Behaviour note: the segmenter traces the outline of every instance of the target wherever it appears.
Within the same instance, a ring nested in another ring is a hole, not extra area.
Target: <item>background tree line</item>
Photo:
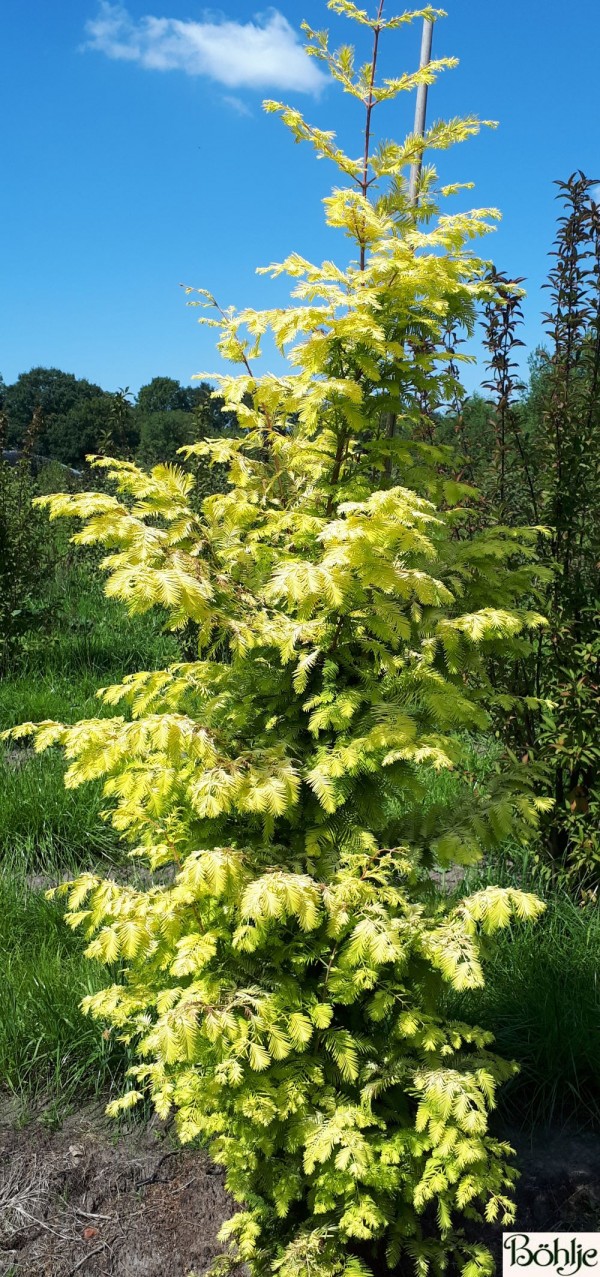
[[[87,454],[108,452],[131,456],[146,464],[173,460],[179,447],[204,436],[230,432],[235,424],[231,414],[223,413],[222,401],[211,398],[212,388],[206,381],[194,386],[183,386],[174,378],[158,376],[142,387],[135,398],[127,388],[109,392],[92,382],[56,368],[37,367],[20,374],[14,383],[6,385],[0,376],[0,406],[6,418],[6,448],[22,449],[34,414],[39,416],[35,452],[74,468],[82,468]]]

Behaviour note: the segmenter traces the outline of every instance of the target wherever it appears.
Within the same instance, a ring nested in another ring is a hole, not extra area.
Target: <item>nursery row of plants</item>
[[[360,1277],[384,1271],[442,1272],[451,1260],[469,1277],[489,1274],[493,1260],[470,1225],[512,1223],[515,1173],[505,1135],[510,1125],[599,1124],[598,986],[600,842],[598,564],[600,560],[600,219],[590,179],[578,173],[559,186],[561,211],[550,278],[547,349],[534,353],[527,387],[520,380],[521,282],[473,256],[472,240],[491,229],[486,213],[439,211],[457,190],[440,186],[433,166],[421,167],[416,203],[406,180],[411,164],[478,131],[475,117],[437,125],[399,145],[373,141],[377,107],[438,73],[446,59],[397,80],[377,80],[379,42],[410,20],[370,16],[347,0],[328,1],[373,40],[370,63],[357,69],[349,46],[331,52],[326,33],[307,29],[308,49],[366,110],[360,162],[294,110],[268,102],[292,133],[337,167],[341,184],[325,203],[327,222],[354,244],[349,265],[311,264],[295,254],[272,271],[291,277],[291,306],[263,313],[222,311],[207,293],[196,296],[232,370],[215,380],[228,428],[185,445],[177,464],[146,465],[125,446],[59,493],[48,469],[31,478],[30,455],[42,428],[41,404],[17,465],[1,465],[2,766],[0,1068],[3,1082],[26,1101],[44,1096],[53,1115],[91,1091],[107,1095],[113,1116],[150,1101],[185,1140],[207,1144],[241,1210],[223,1228],[222,1273],[245,1261],[254,1277]],[[488,355],[482,395],[468,399],[461,388],[462,342],[482,322]],[[285,374],[256,373],[265,333],[288,361]]]

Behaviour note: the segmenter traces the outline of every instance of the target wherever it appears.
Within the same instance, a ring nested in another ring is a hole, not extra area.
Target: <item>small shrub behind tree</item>
[[[31,506],[37,490],[32,476],[32,457],[41,427],[41,413],[37,410],[23,441],[24,445],[16,464],[12,464],[2,454],[6,450],[7,418],[0,411],[0,674],[4,675],[24,658],[32,635],[45,621],[43,586],[53,572],[52,552],[47,523],[40,511]]]

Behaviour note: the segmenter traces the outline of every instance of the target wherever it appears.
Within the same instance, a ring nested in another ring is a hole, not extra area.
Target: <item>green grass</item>
[[[437,771],[429,767],[426,772],[426,792],[424,804],[427,808],[440,804],[451,808],[460,803],[465,794],[470,793],[474,783],[481,785],[493,774],[502,751],[502,745],[496,737],[490,734],[476,738],[465,733],[461,738],[463,750],[462,764],[460,769],[441,769]]]
[[[61,907],[31,887],[42,880],[74,876],[79,870],[124,859],[115,831],[100,818],[104,803],[100,784],[93,783],[74,790],[64,789],[64,759],[58,749],[37,756],[24,744],[0,746],[0,1084],[28,1101],[40,1099],[48,1111],[122,1087],[128,1058],[124,1046],[102,1036],[101,1026],[81,1013],[80,998],[105,984],[107,971],[83,956],[84,942],[64,924]],[[159,668],[180,658],[177,639],[162,631],[161,616],[155,612],[131,618],[122,606],[105,598],[95,551],[72,552],[65,535],[54,528],[47,533],[53,540],[56,563],[54,579],[45,582],[36,601],[36,625],[24,637],[10,670],[0,682],[0,731],[24,721],[51,719],[68,722],[109,713],[96,698],[97,689],[139,669]]]
[[[0,681],[0,732],[21,722],[51,719],[68,722],[75,722],[82,718],[101,715],[104,711],[95,694],[100,684],[97,674],[84,671],[74,676],[69,673],[68,666],[63,666],[62,670],[41,672],[33,670],[19,671],[14,677]]]
[[[447,997],[450,1012],[493,1031],[499,1053],[520,1063],[520,1073],[500,1090],[500,1115],[527,1128],[561,1122],[600,1129],[600,985],[598,956],[600,952],[600,912],[594,907],[580,908],[564,894],[551,896],[544,916],[536,925],[516,925],[497,939],[485,965],[486,987],[480,991]]]
[[[80,998],[104,986],[107,972],[83,956],[81,939],[65,926],[60,905],[29,889],[21,877],[1,875],[0,882],[0,1077],[2,1084],[17,1095],[63,1106],[75,1099],[105,1095],[122,1086],[125,1068],[130,1061],[122,1044],[103,1037],[101,1027],[79,1010]]]
[[[146,668],[158,668],[178,658],[179,648],[173,635],[162,632],[159,614],[155,610],[139,616],[130,616],[119,602],[107,598],[103,591],[104,576],[97,563],[97,556],[88,553],[74,559],[68,557],[60,564],[44,599],[43,624],[26,650],[23,671],[31,677],[36,676],[62,678],[66,676],[72,681],[95,679],[97,687],[101,682],[118,680],[127,673]]]
[[[160,617],[155,613],[130,618],[122,606],[104,597],[101,578],[90,553],[74,560],[65,556],[44,596],[43,625],[27,643],[15,672],[0,682],[0,732],[24,721],[55,720],[69,722],[115,712],[102,706],[96,696],[98,688],[136,670],[159,668],[179,658],[180,652],[175,637],[162,631]],[[78,867],[102,858],[116,859],[123,854],[114,831],[99,817],[104,805],[100,784],[90,784],[76,790],[64,790],[64,764],[61,751],[52,750],[38,757],[30,757],[26,749],[0,748],[0,866],[9,864],[26,873],[60,873],[63,863]]]
[[[125,1069],[130,1060],[123,1045],[103,1037],[101,1026],[80,1012],[81,997],[105,985],[107,970],[83,957],[84,941],[64,924],[61,906],[31,887],[35,880],[75,876],[79,870],[124,859],[115,831],[100,818],[104,803],[99,782],[68,791],[63,782],[65,763],[59,749],[35,756],[25,744],[0,746],[0,1086],[11,1090],[26,1103],[42,1103],[46,1112],[60,1114],[72,1103],[122,1089]],[[109,713],[96,698],[97,689],[139,669],[159,668],[180,658],[179,648],[174,636],[163,633],[159,614],[130,618],[123,607],[105,598],[93,554],[74,558],[63,544],[54,581],[45,588],[40,604],[39,627],[28,635],[14,668],[0,683],[0,731],[24,721],[51,719],[68,722]]]
[[[75,870],[101,860],[122,860],[124,853],[115,830],[102,819],[100,813],[106,806],[100,782],[89,783],[78,789],[66,789],[63,780],[65,766],[62,756],[55,750],[43,755],[16,754],[0,757],[0,866],[28,874],[60,875],[66,865]]]

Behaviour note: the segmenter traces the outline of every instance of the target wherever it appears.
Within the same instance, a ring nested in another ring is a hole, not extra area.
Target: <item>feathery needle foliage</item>
[[[205,293],[221,354],[238,368],[217,380],[227,408],[237,413],[241,436],[187,447],[228,467],[229,488],[192,507],[191,477],[175,466],[156,466],[149,475],[126,461],[101,460],[117,492],[47,497],[51,516],[78,516],[76,543],[106,546],[107,593],[138,613],[161,606],[175,629],[193,620],[199,636],[198,659],[128,676],[102,696],[119,713],[70,725],[50,722],[18,728],[41,748],[61,744],[68,758],[67,786],[102,778],[113,825],[149,867],[173,866],[173,881],[141,891],[87,874],[66,888],[70,924],[86,932],[90,958],[123,967],[123,981],[90,996],[84,1005],[137,1049],[136,1085],[112,1110],[129,1106],[148,1088],[161,1115],[175,1109],[181,1139],[205,1138],[243,1209],[222,1229],[234,1262],[241,1256],[255,1277],[357,1277],[411,1260],[417,1273],[440,1272],[454,1254],[467,1277],[491,1271],[487,1249],[464,1239],[459,1217],[512,1220],[510,1149],[486,1130],[497,1086],[513,1069],[490,1051],[491,1034],[443,1015],[441,989],[477,989],[483,982],[481,958],[492,934],[516,919],[534,919],[543,906],[525,891],[489,887],[456,904],[437,897],[428,874],[432,864],[472,863],[508,835],[525,840],[538,818],[527,770],[516,766],[493,778],[457,811],[426,800],[428,774],[461,766],[460,732],[485,731],[498,701],[486,672],[489,655],[527,648],[527,633],[542,621],[519,602],[534,595],[534,535],[496,526],[469,540],[464,533],[470,490],[442,476],[446,452],[412,441],[424,393],[433,403],[453,388],[443,359],[448,324],[472,327],[474,307],[492,288],[470,242],[489,229],[489,213],[439,213],[433,168],[425,168],[417,209],[407,201],[405,174],[423,148],[444,148],[478,130],[474,118],[433,125],[426,137],[372,147],[373,109],[437,73],[445,63],[380,83],[375,76],[380,35],[437,9],[384,19],[343,0],[329,0],[329,8],[356,21],[374,40],[372,61],[358,69],[349,47],[330,53],[325,33],[308,31],[309,50],[366,109],[363,157],[347,157],[330,133],[314,129],[296,112],[270,102],[294,134],[336,165],[345,184],[325,201],[327,223],[350,238],[357,257],[344,269],[329,261],[316,266],[295,254],[269,270],[293,279],[292,305],[262,313],[224,311]],[[263,334],[270,333],[289,361],[283,376],[255,374]]]

